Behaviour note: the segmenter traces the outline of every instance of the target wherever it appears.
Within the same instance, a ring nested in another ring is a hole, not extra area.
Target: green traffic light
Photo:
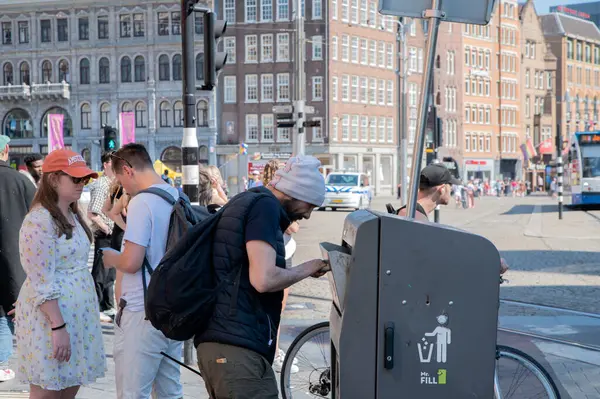
[[[108,146],[110,150],[114,150],[116,148],[116,144],[114,140],[111,139],[110,141],[109,139]]]

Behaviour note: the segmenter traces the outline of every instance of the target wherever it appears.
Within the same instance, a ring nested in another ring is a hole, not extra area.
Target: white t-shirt
[[[155,269],[165,254],[168,230],[172,206],[159,196],[148,193],[142,193],[133,197],[129,203],[127,211],[127,227],[122,240],[146,247],[146,256],[151,267]],[[143,281],[140,268],[135,274],[124,273],[122,284],[122,298],[127,301],[127,309],[131,311],[144,311]],[[165,183],[152,186],[166,191],[176,199],[180,197],[177,189]],[[146,271],[146,283],[150,282],[150,277]]]

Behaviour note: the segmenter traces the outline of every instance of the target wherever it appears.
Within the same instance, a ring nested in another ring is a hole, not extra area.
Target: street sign
[[[442,20],[446,22],[454,22],[472,24],[487,25],[491,18],[495,0],[480,0],[476,1],[468,0],[445,0],[441,2]],[[379,0],[379,12],[384,15],[389,15],[401,17],[424,18],[424,11],[432,9],[432,0],[413,0],[409,1],[387,0]]]
[[[273,113],[277,114],[281,113],[282,114],[289,113],[293,113],[293,106],[291,105],[283,105],[281,106],[273,106],[272,111]]]
[[[307,114],[314,114],[315,112],[315,110],[313,106],[305,106],[304,109],[304,113]]]

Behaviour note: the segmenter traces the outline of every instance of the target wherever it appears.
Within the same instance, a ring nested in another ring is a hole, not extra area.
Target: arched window
[[[180,54],[176,54],[173,58],[172,64],[173,76],[173,80],[176,81],[181,81],[182,79],[182,59]]]
[[[125,82],[124,83],[133,81],[132,80],[131,67],[131,59],[126,56],[121,59],[120,69],[121,71],[121,82]]]
[[[110,83],[110,64],[108,58],[104,57],[99,60],[99,83],[102,84],[106,84]]]
[[[89,104],[86,103],[81,106],[81,129],[91,129],[91,108]]]
[[[59,83],[60,83],[64,82],[69,83],[70,80],[69,75],[69,63],[65,60],[61,60],[59,63]]]
[[[12,63],[8,62],[4,64],[3,69],[3,85],[6,86],[10,84],[13,84],[14,80],[13,79],[13,67]]]
[[[160,105],[160,114],[159,119],[160,127],[170,127],[169,119],[170,111],[171,113],[171,108],[169,103],[165,101],[162,101]]]
[[[90,84],[90,64],[89,59],[85,58],[80,61],[80,84]]]
[[[42,63],[42,83],[52,82],[52,66],[51,62],[47,60]]]
[[[161,162],[170,170],[174,171],[179,172],[181,171],[182,157],[182,151],[180,147],[170,146],[165,149],[162,153],[160,157]]]
[[[22,109],[13,109],[8,112],[4,118],[2,135],[3,134],[11,138],[29,138],[33,137],[33,125],[32,120],[28,112]]]
[[[204,80],[204,55],[203,53],[199,53],[196,57],[196,79],[200,81]]]
[[[136,127],[142,128],[146,127],[146,122],[145,124],[146,119],[147,109],[146,104],[141,101],[135,104],[135,119]]]
[[[135,77],[135,81],[138,82],[143,82],[146,80],[145,75],[145,62],[143,57],[142,56],[138,56],[134,58]]]
[[[168,56],[163,54],[159,58],[159,80],[162,81],[169,81],[170,79],[170,65]]]
[[[197,104],[197,126],[200,127],[208,127],[208,104],[205,100],[200,100]]]
[[[129,102],[127,101],[123,103],[121,107],[121,112],[131,112],[133,111],[132,104]]]
[[[64,137],[72,136],[72,121],[67,111],[60,107],[52,107],[45,112],[41,120],[41,137],[48,137],[48,114],[60,114],[64,115],[63,126],[63,133]]]
[[[110,122],[110,111],[111,113],[110,104],[108,103],[103,103],[100,107],[100,117],[101,127],[106,125],[110,125],[109,120]]]
[[[24,61],[20,65],[20,83],[24,85],[30,85],[30,68],[28,63]]]
[[[199,163],[204,165],[207,166],[208,166],[209,160],[209,151],[207,146],[202,145],[202,146],[199,147]]]
[[[183,127],[183,105],[181,101],[177,101],[174,105],[174,126],[177,127]]]

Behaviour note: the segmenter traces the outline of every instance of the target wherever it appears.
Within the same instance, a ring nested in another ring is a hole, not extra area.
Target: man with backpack
[[[325,194],[324,180],[319,170],[320,162],[314,157],[293,157],[276,174],[267,187],[256,187],[236,196],[220,210],[220,218],[213,234],[213,265],[217,283],[224,281],[231,282],[217,296],[214,311],[195,337],[199,366],[210,398],[265,399],[277,399],[279,394],[272,365],[275,355],[277,332],[279,327],[284,289],[310,276],[319,277],[329,270],[329,266],[320,258],[286,269],[284,238],[283,234],[293,221],[309,218],[314,208],[322,205]]]
[[[137,144],[127,144],[112,155],[112,166],[116,177],[127,193],[131,194],[132,198],[128,206],[128,222],[124,237],[124,245],[121,253],[106,249],[103,254],[105,266],[112,266],[123,273],[122,292],[115,324],[114,354],[117,395],[118,399],[149,398],[153,390],[156,396],[162,399],[178,399],[183,397],[179,365],[161,355],[161,351],[176,359],[181,357],[183,342],[167,339],[162,332],[154,328],[146,318],[144,305],[147,283],[150,278],[150,271],[158,265],[166,251],[170,228],[171,213],[180,195],[178,190],[163,180],[154,170],[151,159],[144,146]]]

